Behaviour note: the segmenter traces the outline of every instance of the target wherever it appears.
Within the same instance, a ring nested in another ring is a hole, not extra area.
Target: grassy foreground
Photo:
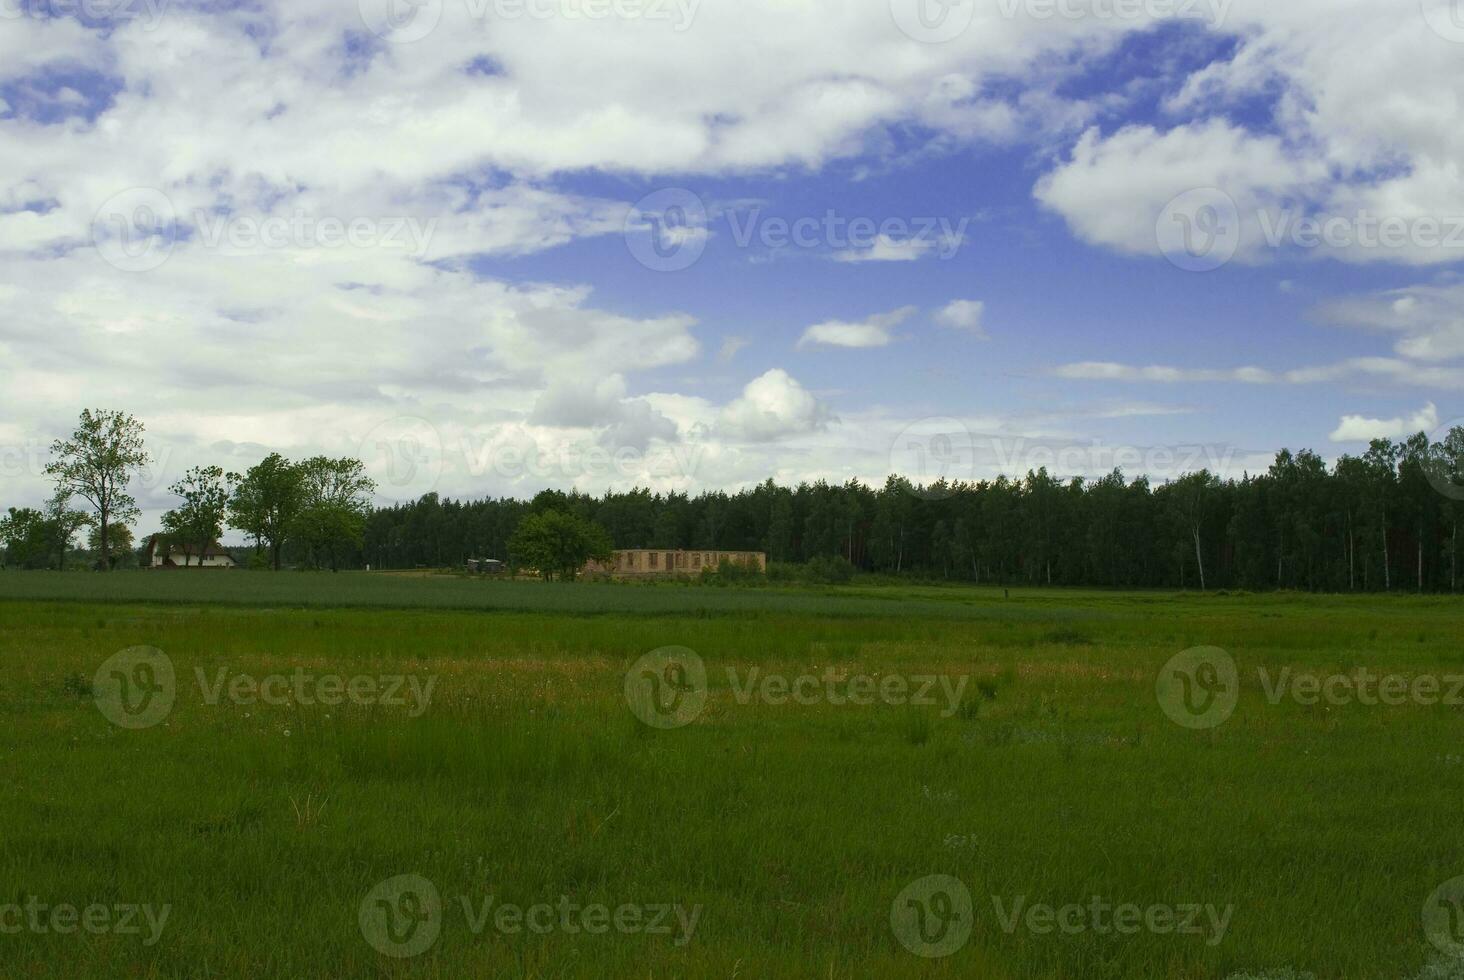
[[[790,591],[601,587],[234,573],[226,575],[0,575],[0,977],[977,977],[1461,977],[1424,915],[1438,887],[1464,873],[1464,706],[1443,703],[1271,702],[1265,688],[1284,668],[1328,678],[1358,671],[1443,679],[1464,673],[1464,607],[1451,599],[1132,595],[939,589]],[[1156,677],[1176,653],[1197,646],[1223,648],[1239,667],[1239,701],[1228,721],[1195,730],[1170,721],[1156,696]],[[683,728],[659,729],[638,721],[626,699],[626,673],[646,652],[673,645],[696,651],[708,672],[705,706]],[[103,661],[136,645],[162,650],[177,676],[171,709],[151,727],[121,728],[98,705]],[[272,675],[380,683],[404,674],[399,703],[262,703],[248,691]],[[932,686],[932,704],[833,704],[823,680],[863,676]],[[812,699],[740,697],[755,668],[762,677],[820,678]],[[536,926],[494,917],[503,905],[554,907]],[[105,907],[87,930],[52,909]],[[1135,907],[1141,926],[1120,932],[1107,908]],[[133,905],[137,931],[114,928]]]

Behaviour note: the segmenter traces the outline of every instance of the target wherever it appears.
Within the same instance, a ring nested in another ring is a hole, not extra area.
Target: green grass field
[[[1174,595],[925,588],[796,590],[580,585],[241,572],[213,574],[0,575],[0,978],[602,977],[1387,978],[1458,977],[1458,892],[1437,889],[1464,873],[1464,710],[1448,687],[1464,670],[1464,605],[1446,598]],[[1267,695],[1284,669],[1324,679],[1369,672],[1429,680],[1395,704]],[[1195,646],[1224,649],[1238,667],[1238,687],[1196,671],[1189,728],[1170,720],[1155,685],[1171,657]],[[681,685],[684,727],[652,727],[635,717],[651,681]],[[690,648],[706,667],[705,689],[693,677],[640,659],[666,646]],[[793,681],[800,697],[745,697],[753,671]],[[143,645],[165,653],[174,682],[143,654],[113,655]],[[322,705],[336,679],[362,701]],[[834,703],[864,676],[868,704]],[[931,704],[894,703],[930,680]],[[1236,702],[1229,720],[1216,719],[1215,692]],[[265,704],[249,693],[259,683],[280,696]]]

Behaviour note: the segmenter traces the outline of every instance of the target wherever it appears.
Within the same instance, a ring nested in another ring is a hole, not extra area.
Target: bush
[[[701,584],[716,585],[743,585],[766,582],[766,578],[761,569],[754,563],[738,563],[724,557],[715,569],[709,568],[702,569]]]
[[[856,569],[851,563],[842,557],[820,556],[809,561],[805,566],[806,580],[812,583],[831,585],[846,584],[853,579]]]

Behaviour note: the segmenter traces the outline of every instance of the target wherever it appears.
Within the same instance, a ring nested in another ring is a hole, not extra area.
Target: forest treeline
[[[1464,517],[1464,427],[1456,427],[1439,443],[1421,433],[1402,442],[1376,439],[1362,456],[1344,455],[1329,467],[1317,453],[1281,451],[1267,471],[1226,480],[1204,470],[1159,485],[1115,471],[1102,479],[1056,479],[1043,468],[1020,478],[918,485],[894,475],[881,486],[816,482],[786,488],[771,481],[738,492],[656,493],[643,489],[594,495],[546,490],[531,499],[450,500],[433,493],[409,504],[373,509],[374,484],[359,460],[316,457],[295,462],[275,453],[239,474],[211,465],[193,467],[169,488],[177,504],[161,518],[168,548],[201,555],[228,527],[247,535],[246,562],[256,567],[463,568],[470,559],[505,558],[513,565],[571,578],[586,559],[615,547],[767,552],[773,577],[799,567],[835,581],[859,570],[893,576],[979,583],[1069,586],[1458,592],[1460,584],[1460,524]],[[70,438],[54,442],[46,469],[55,490],[42,509],[11,507],[0,519],[0,561],[13,568],[52,568],[72,565],[73,536],[89,528],[88,565],[105,570],[130,565],[136,546],[131,529],[141,514],[127,486],[148,459],[143,424],[124,412],[85,410]]]
[[[1040,470],[1018,479],[919,486],[893,476],[884,485],[807,483],[785,488],[770,481],[738,493],[661,494],[640,490],[593,495],[547,491],[531,501],[500,499],[456,501],[430,494],[415,502],[371,512],[365,523],[361,559],[379,568],[455,566],[469,558],[504,556],[517,522],[537,508],[565,509],[606,528],[616,548],[766,550],[771,562],[842,561],[867,572],[978,583],[1116,587],[1291,589],[1319,591],[1458,591],[1464,494],[1464,429],[1455,429],[1439,444],[1422,434],[1400,443],[1376,440],[1362,456],[1343,456],[1331,467],[1313,451],[1281,452],[1266,472],[1223,481],[1205,470],[1159,485],[1115,471],[1102,479],[1061,481]]]

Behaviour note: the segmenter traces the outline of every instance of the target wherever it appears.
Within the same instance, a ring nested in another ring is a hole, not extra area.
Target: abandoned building
[[[699,575],[705,569],[716,570],[724,561],[765,572],[767,564],[766,554],[761,552],[699,550],[693,551],[654,549],[617,550],[610,566],[595,562],[589,563],[584,570],[585,574],[609,574],[616,577],[674,577],[680,575]]]

